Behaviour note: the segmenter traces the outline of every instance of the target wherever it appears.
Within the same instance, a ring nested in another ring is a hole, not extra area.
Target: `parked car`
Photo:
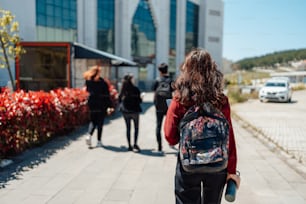
[[[259,94],[259,98],[261,102],[268,101],[290,102],[291,102],[292,94],[292,87],[291,89],[289,80],[282,78],[272,78],[268,80],[267,80],[263,87],[260,89]]]

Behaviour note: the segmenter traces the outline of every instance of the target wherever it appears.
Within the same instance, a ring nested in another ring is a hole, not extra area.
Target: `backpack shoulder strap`
[[[207,102],[204,103],[204,104],[200,106],[201,110],[200,109],[201,114],[205,115],[212,118],[224,121],[227,121],[224,115],[221,110],[220,110],[212,105],[211,103]]]

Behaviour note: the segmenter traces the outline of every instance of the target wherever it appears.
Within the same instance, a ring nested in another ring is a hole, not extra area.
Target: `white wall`
[[[162,63],[167,63],[168,65],[169,49],[169,43],[170,21],[170,1],[168,0],[162,0],[164,1],[157,0],[153,0],[151,1],[152,9],[152,14],[154,21],[155,19],[156,31],[156,60],[155,75],[157,75],[157,69],[158,65]]]
[[[79,0],[77,0],[78,18],[77,16],[78,22],[78,42],[79,42],[93,48],[97,48],[97,1]]]
[[[222,0],[200,0],[200,5],[199,28],[199,37],[198,41],[199,43],[199,47],[205,48],[211,55],[218,65],[220,69],[222,68],[223,36],[224,13],[224,4]]]
[[[131,51],[131,26],[133,17],[138,5],[138,0],[128,0],[130,1],[122,0],[115,0],[115,54],[119,56],[127,59],[132,60]],[[118,70],[118,77],[121,78],[126,74],[128,73],[132,73],[133,74],[135,79],[138,80],[138,69],[136,68],[124,67],[120,67]]]
[[[115,0],[115,50],[115,54],[117,55],[125,58],[131,60],[131,26],[133,17],[138,5],[138,0],[128,0],[130,1],[122,0]]]

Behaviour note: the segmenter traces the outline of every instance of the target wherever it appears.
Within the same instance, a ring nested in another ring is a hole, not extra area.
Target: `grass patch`
[[[225,74],[224,77],[227,82],[232,85],[240,84],[249,85],[253,82],[250,82],[255,79],[257,79],[270,78],[270,74],[266,72],[247,71],[240,71],[238,72],[234,72],[229,74]]]
[[[306,85],[304,84],[299,84],[292,87],[293,92],[294,91],[305,90],[306,89]]]
[[[227,90],[227,95],[231,104],[240,103],[242,103],[250,99],[258,99],[258,91],[253,91],[250,93],[242,93],[240,87],[236,85],[231,85],[227,87],[226,92]]]
[[[229,101],[231,104],[240,103],[244,102],[248,100],[248,97],[244,94],[242,94],[240,88],[237,86],[228,86],[227,89],[227,95],[229,99]]]

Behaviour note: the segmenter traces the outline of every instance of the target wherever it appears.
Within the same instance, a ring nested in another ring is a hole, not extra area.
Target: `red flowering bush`
[[[66,133],[89,121],[87,102],[88,93],[83,89],[66,88],[64,89],[59,89],[48,92],[38,91],[32,91],[26,92],[22,90],[12,93],[10,93],[8,89],[4,89],[0,95],[0,158],[9,155],[15,154],[33,146],[44,142],[52,136],[59,135]]]
[[[69,88],[53,90],[49,92],[39,91],[32,91],[26,92],[22,90],[12,93],[7,89],[2,88],[0,94],[0,159],[6,156],[19,153],[30,147],[40,144],[48,140],[50,137],[67,133],[80,126],[86,124],[89,120],[87,101],[88,95],[85,88]],[[109,86],[109,89],[114,108],[116,107],[118,99],[118,92],[108,79],[106,80]]]

